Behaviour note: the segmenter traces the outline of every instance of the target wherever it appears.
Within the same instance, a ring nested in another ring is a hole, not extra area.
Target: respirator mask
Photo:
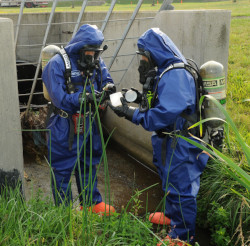
[[[139,97],[137,96],[138,100],[140,99],[139,107],[139,111],[141,112],[145,112],[149,109],[150,109],[152,105],[153,93],[153,88],[155,80],[156,74],[156,68],[155,70],[156,65],[154,64],[152,58],[151,60],[150,52],[142,49],[139,49],[139,51],[136,51],[137,55],[137,60],[138,58],[139,64],[138,71],[140,76],[139,81],[142,85],[142,92],[141,92]]]
[[[102,48],[96,45],[85,45],[79,52],[79,60],[77,61],[79,70],[86,76],[92,76],[94,71],[94,70],[99,68],[99,58],[101,53],[109,47],[106,45]]]
[[[138,66],[139,77],[140,75],[139,81],[141,84],[145,84],[147,75],[150,70],[150,66],[148,61],[144,60],[140,60],[139,67]]]
[[[138,50],[140,51],[136,51],[137,55],[137,59],[139,64],[138,70],[140,78],[139,81],[143,86],[145,84],[148,77],[154,77],[156,74],[155,67],[151,59],[150,54],[148,51],[145,51],[141,49]]]

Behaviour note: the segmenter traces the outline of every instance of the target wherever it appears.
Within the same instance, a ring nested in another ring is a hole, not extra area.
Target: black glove
[[[100,104],[101,104],[107,99],[103,98],[106,96],[104,94],[102,98],[102,93],[95,93],[95,100],[94,98],[93,94],[91,93],[86,93],[85,97],[82,98],[82,92],[81,94],[80,92],[79,97],[78,99],[80,104],[86,100],[87,103],[92,103],[90,104],[95,105],[95,101],[96,101],[97,105]]]
[[[109,100],[109,96],[114,93],[116,92],[116,87],[115,85],[111,83],[108,83],[103,87],[102,91],[103,89],[103,96],[101,92],[99,92],[101,93],[97,95],[96,93],[95,96],[96,94],[96,98],[98,102],[99,103],[101,99],[101,103],[99,104],[103,104],[106,100]],[[101,98],[102,95],[102,100]]]
[[[110,95],[116,92],[116,87],[115,85],[111,83],[107,83],[103,88],[105,98],[108,99],[109,99],[109,95]]]
[[[133,115],[136,109],[136,108],[128,106],[126,101],[125,98],[121,97],[123,98],[121,98],[122,106],[114,107],[109,101],[108,104],[113,111],[120,117],[125,117],[127,120],[132,121]]]

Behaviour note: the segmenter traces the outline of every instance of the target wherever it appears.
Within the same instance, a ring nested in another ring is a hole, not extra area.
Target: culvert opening
[[[25,110],[26,110],[30,95],[31,95],[31,90],[33,82],[34,84],[34,79],[37,67],[36,65],[28,63],[27,61],[22,61],[18,60],[16,61],[17,69],[18,89],[19,103],[19,107],[21,112]],[[39,71],[37,80],[30,107],[35,110],[37,110],[42,107],[46,106],[47,102],[43,95],[43,89],[41,76],[42,74],[42,70],[40,69]]]
[[[33,86],[37,66],[26,61],[20,61],[20,60],[16,62],[17,70],[18,88],[19,104],[20,114],[22,133],[23,149],[24,155],[29,154],[33,158],[39,162],[47,155],[46,138],[46,134],[43,130],[46,128],[47,108],[47,101],[43,95],[43,85],[41,77],[42,71],[40,68],[37,78],[37,80],[33,95],[28,114],[26,114],[27,105],[31,94],[32,84]]]

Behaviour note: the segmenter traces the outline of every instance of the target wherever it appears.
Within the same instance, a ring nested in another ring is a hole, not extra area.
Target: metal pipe
[[[27,93],[29,94],[18,94],[19,97],[31,95],[31,93]],[[44,93],[42,92],[34,92],[33,95],[41,95]]]
[[[32,104],[33,107],[36,108],[41,108],[47,106],[47,104],[39,105]],[[19,109],[26,109],[26,111],[28,107],[26,106],[20,106]],[[26,112],[25,113],[26,115]]]
[[[78,19],[75,26],[72,37],[75,35],[79,27],[83,14],[85,9],[87,5],[88,0],[84,0],[84,2],[83,2],[81,10],[79,14]]]
[[[32,79],[22,79],[18,80],[18,82],[29,82],[34,80]],[[41,81],[41,78],[39,78],[36,80],[40,79]]]
[[[131,53],[129,54],[124,54],[120,55],[120,54],[116,56],[119,57],[132,56],[136,55],[134,54],[136,53]],[[105,59],[108,59],[114,57],[112,56],[105,56],[101,58]]]
[[[18,20],[16,28],[15,39],[15,48],[17,44],[18,35],[19,33],[19,29],[23,13],[24,6],[25,0],[22,0],[21,3],[20,9],[19,13]]]
[[[130,67],[133,61],[136,56],[136,54],[133,54],[133,56],[126,70],[123,74],[120,80],[117,84],[117,85],[121,85],[120,84],[125,76],[126,73]]]
[[[16,66],[30,65],[37,65],[37,64],[35,61],[34,63],[28,62],[24,62],[22,63],[17,63]],[[17,60],[17,62],[18,62],[18,61]]]
[[[25,45],[16,45],[19,47],[34,47],[41,46],[44,44],[29,44]],[[108,39],[104,41],[106,42],[110,42],[114,41],[123,40],[123,38],[119,38],[115,39]],[[136,37],[127,37],[126,40],[133,39],[137,39],[140,37],[138,36]],[[55,44],[67,44],[65,43],[52,43]]]
[[[111,5],[107,14],[100,30],[103,32],[101,33],[103,33],[105,29],[110,17],[112,12],[117,0],[112,0],[112,1]]]
[[[116,72],[127,71],[127,69],[121,69],[117,70],[108,70],[111,72]]]
[[[144,19],[142,20],[146,19],[144,20],[150,19],[154,19],[154,17],[141,17],[139,18],[134,18],[134,21],[140,20]],[[115,22],[122,21],[126,21],[129,19],[112,19],[114,20],[109,20],[109,22]]]
[[[43,26],[48,24],[46,23],[29,23],[25,24],[20,24],[20,26]],[[53,25],[59,25],[70,24],[74,24],[77,22],[73,22],[74,21],[70,22],[64,22],[57,23],[55,22],[50,24]],[[153,18],[155,17],[142,17],[140,18],[135,18],[134,21],[139,20],[155,19]],[[111,20],[108,20],[108,22],[115,22],[126,21],[129,19],[115,19]],[[104,21],[102,20],[90,20],[85,23],[101,23]]]
[[[41,61],[42,55],[42,51],[46,44],[47,39],[50,29],[52,21],[55,11],[58,0],[54,0],[53,3],[52,8],[48,22],[48,26],[47,26],[43,41],[43,46],[42,44],[40,55],[38,60],[38,64],[36,68],[35,76],[32,85],[31,92],[30,92],[31,94],[28,101],[26,111],[25,110],[25,115],[27,115],[30,108],[31,103],[33,96],[34,91],[36,86],[38,76],[40,68]]]
[[[125,39],[130,29],[137,14],[140,8],[143,1],[144,0],[139,0],[139,1],[129,21],[125,31],[123,35],[122,39],[118,45],[117,48],[114,53],[113,57],[110,62],[108,67],[109,71],[111,67],[112,66],[115,59]]]
[[[120,40],[123,40],[123,38],[119,38],[115,39],[108,39],[104,41],[109,42]],[[136,37],[126,37],[126,39],[137,39],[140,37],[138,36]]]

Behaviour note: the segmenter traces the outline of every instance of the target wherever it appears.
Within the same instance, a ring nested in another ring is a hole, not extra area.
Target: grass
[[[249,58],[250,54],[249,34],[250,32],[250,19],[232,19],[231,24],[231,29],[229,47],[228,75],[227,82],[228,80],[227,95],[227,107],[234,121],[240,132],[245,139],[248,144],[250,144],[250,101],[249,103],[250,95],[250,62]]]
[[[185,0],[183,0],[183,3],[175,3],[178,1],[174,1],[173,5],[175,8],[175,10],[183,10],[202,9],[217,9],[230,10],[231,12],[232,17],[241,16],[250,16],[250,13],[249,0],[237,0],[237,2],[229,1],[218,1],[210,2],[190,3],[192,2],[185,3]]]
[[[249,61],[250,51],[249,37],[250,33],[250,18],[233,18],[231,21],[231,27],[229,49],[227,88],[227,107],[240,132],[245,138],[247,143],[250,144],[250,114],[249,105],[250,85],[249,81],[250,75],[250,59]],[[185,0],[181,4],[180,0],[172,2],[176,10],[207,9],[222,9],[231,10],[232,17],[242,16],[249,17],[250,15],[250,7],[249,0],[224,1],[204,2]],[[81,5],[81,1],[74,1],[76,7],[72,9],[72,1],[67,2],[59,2],[56,11],[60,12],[65,11],[80,11]],[[132,2],[127,0],[118,0],[116,5],[114,11],[133,11],[135,7],[135,4],[125,4]],[[143,3],[140,11],[159,11],[161,0],[157,5],[157,0],[155,6],[152,6],[152,1],[147,1]],[[88,6],[85,11],[89,12],[92,11],[108,11],[110,5],[108,2],[102,6]],[[43,8],[24,8],[24,13],[29,13],[50,12],[50,7]],[[14,7],[8,8],[4,7],[0,7],[0,14],[9,13],[19,13],[19,7]]]
[[[139,218],[143,225],[130,214],[125,212],[106,219],[92,215],[88,218],[84,214],[68,208],[54,207],[53,202],[41,200],[39,194],[26,204],[15,191],[6,191],[5,196],[1,196],[0,203],[0,245],[81,245],[84,239],[87,245],[155,245],[158,240],[152,233],[151,225],[143,218]],[[202,177],[200,197],[198,204],[199,213],[197,218],[200,225],[208,226],[212,233],[213,239],[217,246],[222,245],[242,245],[242,238],[248,229],[249,219],[247,212],[249,208],[249,203],[245,198],[249,199],[249,192],[233,178],[221,163],[210,161]],[[228,66],[227,89],[227,109],[244,141],[249,145],[250,141],[250,109],[249,105],[250,93],[249,79],[250,75],[250,49],[249,45],[250,25],[250,18],[232,18],[231,23]],[[183,0],[183,4],[174,0],[173,4],[176,10],[189,9],[226,9],[232,11],[232,17],[243,16],[249,16],[250,12],[249,0],[226,1],[208,2],[188,2]],[[235,136],[230,133],[230,149],[225,149],[226,156],[232,159],[235,164],[249,174],[249,165]],[[135,4],[117,4],[114,11],[131,11],[135,8]],[[160,4],[153,6],[149,3],[142,5],[141,11],[158,11]],[[85,11],[108,11],[109,3],[103,6],[87,7]],[[50,8],[42,8],[28,9],[24,8],[25,13],[38,12],[50,12]],[[57,11],[79,11],[80,7],[73,8],[69,5],[58,7]],[[0,13],[18,13],[20,8],[0,8]],[[233,236],[234,244],[230,241]],[[4,199],[8,194],[8,199]],[[242,198],[239,194],[243,194]]]
[[[176,1],[174,0],[172,4],[175,8],[175,10],[191,10],[198,9],[196,10],[203,9],[217,9],[232,10],[232,17],[239,16],[250,16],[249,0],[237,0],[236,2],[230,1],[200,2],[187,2],[184,0],[181,4],[180,0]],[[67,2],[59,2],[56,9],[56,12],[79,12],[82,5],[82,1],[75,1],[74,8],[72,8],[72,0]],[[120,1],[118,0],[115,6],[114,11],[133,11],[137,3],[138,2],[134,0],[130,1],[126,0]],[[141,7],[140,11],[157,11],[160,9],[162,1],[155,0],[155,6],[151,6],[153,1],[144,1]],[[50,12],[52,3],[50,3],[48,7],[24,8],[24,13],[33,13]],[[87,6],[85,10],[87,12],[104,11],[108,11],[110,4],[108,1],[107,3],[101,6]],[[19,7],[0,7],[0,14],[9,13],[19,13]]]
[[[249,194],[246,189],[242,186],[226,172],[224,167],[221,163],[210,160],[202,177],[200,192],[199,191],[198,207],[197,222],[200,227],[209,229],[212,235],[212,241],[218,246],[223,246],[228,244],[231,245],[247,245],[246,241],[248,236],[247,233],[248,230],[249,216],[248,212],[249,208],[249,200],[248,201],[234,192],[235,190],[239,193],[244,195],[249,198]],[[246,244],[242,243],[245,241]]]
[[[70,207],[55,207],[53,201],[49,199],[41,199],[42,193],[35,194],[28,202],[24,202],[18,188],[14,190],[10,189],[5,189],[0,196],[0,246],[19,245],[44,245],[48,246],[63,245],[77,245],[81,246],[105,245],[156,245],[158,239],[150,234],[152,226],[151,223],[141,218],[140,221],[144,221],[143,224],[139,223],[136,216],[129,213],[115,214],[110,217],[103,217],[93,214],[85,209],[81,212]],[[146,231],[144,227],[148,229]]]
[[[81,212],[75,208],[77,206],[74,201],[68,204],[68,200],[64,201],[59,205],[55,206],[53,201],[48,198],[44,197],[42,193],[36,193],[29,201],[25,201],[20,192],[19,186],[14,190],[7,187],[3,189],[1,186],[0,195],[0,245],[63,245],[91,245],[135,245],[155,245],[161,239],[151,231],[152,225],[148,220],[148,214],[144,217],[138,217],[137,212],[141,205],[138,200],[141,193],[151,188],[151,186],[141,191],[135,191],[135,193],[121,213],[116,213],[109,217],[105,216],[100,216],[89,211],[88,208],[91,204],[85,204]],[[106,147],[107,142],[104,142],[99,114],[99,105],[95,99],[94,105],[88,105],[91,116],[91,108],[94,116],[89,118],[90,122],[88,130],[84,128],[84,137],[89,135],[90,143],[92,141],[92,134],[87,134],[87,131],[92,131],[92,126],[94,119],[96,119],[100,132],[102,143],[103,154],[101,158],[103,160],[97,169],[97,173],[101,164],[104,164],[105,174],[105,193],[103,200],[110,201],[109,175],[107,166]],[[80,153],[86,158],[86,141],[81,142],[79,139],[79,120],[78,124],[77,145],[77,152],[78,160],[74,165],[80,165],[79,157]],[[92,187],[93,180],[90,177],[87,184],[85,179],[81,184],[82,196],[85,197],[87,187]],[[86,117],[86,100],[80,105],[80,110]],[[92,149],[92,145],[90,144],[89,156],[90,158],[89,170],[91,170]],[[94,88],[91,81],[86,80],[85,86],[89,84],[94,95]],[[130,204],[132,208],[129,214],[127,210]],[[84,88],[83,95],[86,93],[86,88]],[[92,177],[91,171],[88,174]],[[86,122],[87,118],[83,120]]]
[[[205,171],[202,176],[201,183],[201,189],[199,194],[198,207],[199,212],[198,223],[202,226],[207,225],[211,232],[212,241],[216,246],[233,245],[238,245],[238,242],[245,246],[249,242],[247,236],[248,225],[250,217],[249,218],[248,210],[250,206],[250,196],[249,192],[250,188],[250,148],[239,133],[234,123],[228,113],[218,101],[211,96],[207,95],[205,97],[213,101],[225,116],[226,121],[225,128],[226,129],[230,128],[235,140],[239,144],[235,147],[229,139],[229,135],[226,134],[224,150],[221,152],[209,145],[203,146],[193,141],[182,136],[180,137],[208,152],[212,157],[209,162]],[[202,97],[199,103],[201,103],[204,98]]]

